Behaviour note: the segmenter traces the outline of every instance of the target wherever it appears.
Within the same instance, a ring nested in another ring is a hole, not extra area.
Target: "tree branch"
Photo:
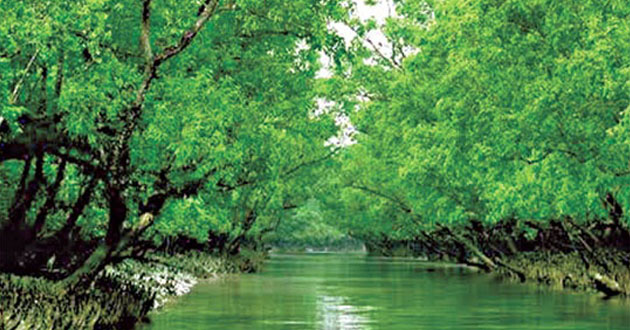
[[[188,47],[191,42],[208,20],[212,17],[216,10],[219,2],[219,0],[206,0],[200,7],[197,20],[193,25],[193,26],[183,33],[178,43],[167,48],[160,54],[155,57],[154,66],[158,66],[165,61],[178,54]]]
[[[39,49],[36,50],[36,51],[29,61],[26,67],[24,72],[14,88],[9,103],[14,105],[17,100],[21,86],[22,85],[27,74],[34,61],[39,53]]]
[[[56,99],[57,98],[59,98],[61,93],[64,77],[64,72],[65,55],[63,47],[62,49],[61,47],[58,62],[57,75],[55,83],[55,90],[54,90]]]
[[[35,171],[33,179],[29,181],[23,194],[23,196],[17,196],[9,212],[10,222],[8,223],[15,225],[20,226],[26,217],[26,212],[32,204],[40,188],[42,181],[44,181],[43,167],[44,163],[44,155],[40,147],[38,145],[36,153],[37,154]]]
[[[49,153],[54,155],[58,157],[63,160],[78,166],[82,172],[88,175],[92,175],[101,178],[105,176],[105,171],[97,166],[88,161],[72,156],[66,153],[62,153],[57,150],[50,150]]]
[[[55,202],[55,198],[59,189],[61,183],[64,177],[67,161],[63,159],[57,170],[56,178],[52,185],[47,188],[47,195],[46,200],[44,204],[40,209],[36,217],[32,232],[33,233],[32,237],[34,237],[40,232],[43,227],[45,223],[46,218],[51,209],[53,209]]]
[[[542,156],[536,159],[532,160],[520,157],[518,158],[522,161],[523,161],[529,165],[532,165],[540,162],[544,160],[550,155],[553,153],[553,150],[547,150]]]
[[[179,187],[171,187],[168,189],[164,189],[172,185],[165,174],[161,175],[155,185],[159,191],[149,197],[146,203],[140,204],[139,209],[140,214],[150,213],[154,216],[158,216],[163,206],[168,199],[172,197],[183,197],[196,194],[203,186],[210,176],[217,172],[217,168],[213,168],[207,172],[200,178],[189,182]]]
[[[413,214],[413,210],[401,201],[395,198],[375,190],[369,188],[364,186],[351,185],[348,187],[355,189],[361,190],[377,196],[385,199],[397,205],[405,212],[411,214]]]
[[[142,26],[140,39],[141,43],[142,50],[145,58],[146,64],[146,68],[150,68],[153,64],[153,56],[151,48],[150,37],[150,17],[151,13],[150,10],[151,0],[143,0],[142,21],[141,26]]]
[[[381,51],[379,47],[375,45],[373,41],[369,38],[367,37],[363,37],[362,40],[366,41],[371,47],[375,54],[379,56],[381,58],[386,61],[395,68],[400,69],[401,65],[391,58],[384,55]],[[349,25],[345,25],[348,26],[357,36],[361,36],[356,29],[355,29]]]
[[[68,217],[65,224],[62,228],[58,233],[57,236],[61,238],[62,240],[66,240],[71,231],[75,226],[78,219],[85,209],[85,208],[89,203],[93,192],[97,182],[97,178],[92,177],[85,188],[72,207],[71,213]]]
[[[206,0],[202,6],[203,9],[197,20],[192,27],[183,33],[178,43],[165,49],[160,55],[153,56],[151,51],[149,33],[150,35],[150,0],[143,0],[142,27],[141,41],[145,59],[146,61],[145,66],[144,79],[137,91],[136,98],[132,105],[125,112],[123,116],[123,120],[125,124],[112,153],[111,166],[114,173],[118,172],[122,170],[119,166],[123,168],[129,154],[125,150],[127,143],[136,127],[141,114],[145,96],[150,87],[159,66],[167,60],[183,51],[191,42],[205,24],[213,15],[218,5],[219,0]]]
[[[291,35],[300,38],[312,37],[312,34],[308,33],[305,34],[293,31],[287,30],[259,30],[254,32],[240,34],[239,37],[244,38],[256,38],[264,36],[274,35],[279,36],[287,36]]]
[[[338,148],[335,148],[330,152],[324,156],[298,165],[288,170],[284,173],[281,175],[288,176],[294,173],[303,167],[312,165],[320,162],[330,158],[335,155],[338,151],[342,149],[341,147],[336,147]]]

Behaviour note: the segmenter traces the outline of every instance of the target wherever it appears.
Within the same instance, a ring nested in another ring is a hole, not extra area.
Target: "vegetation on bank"
[[[615,230],[613,225],[594,221],[586,227],[581,227],[575,224],[570,228],[565,227],[561,221],[553,221],[547,226],[541,226],[534,223],[528,223],[524,226],[534,226],[535,231],[522,231],[518,229],[517,220],[486,227],[479,222],[473,222],[470,226],[442,227],[432,232],[423,233],[422,237],[411,240],[392,240],[385,237],[378,241],[373,240],[367,246],[369,253],[378,255],[419,257],[435,261],[439,260],[460,263],[487,271],[493,271],[522,282],[531,281],[562,288],[598,291],[608,298],[620,295],[630,297],[630,251],[626,248],[630,243],[630,236],[627,231]]]
[[[624,1],[486,0],[465,2],[454,0],[432,1],[408,0],[395,2],[398,16],[364,25],[358,21],[352,26],[363,40],[370,39],[370,30],[381,29],[392,48],[382,47],[368,41],[351,43],[344,72],[324,82],[328,97],[346,112],[356,129],[355,144],[343,151],[327,187],[322,184],[319,198],[328,209],[336,212],[337,225],[375,251],[393,252],[388,246],[415,245],[428,252],[476,264],[483,269],[506,271],[518,277],[537,278],[534,262],[550,254],[557,258],[576,256],[571,276],[596,272],[626,288],[627,278],[612,269],[628,267],[630,189],[629,144],[630,96],[630,5]],[[594,285],[593,275],[584,277]],[[522,261],[532,255],[532,264]],[[514,254],[520,259],[509,262]]]
[[[97,1],[3,2],[0,9],[4,22],[0,27],[0,182],[0,236],[3,242],[0,252],[0,272],[43,277],[71,286],[90,281],[108,265],[129,258],[137,258],[170,239],[183,236],[202,242],[209,240],[215,253],[238,256],[244,242],[261,241],[261,237],[275,228],[277,216],[301,203],[316,170],[336,153],[322,144],[336,129],[331,115],[311,116],[316,108],[315,76],[321,51],[332,55],[342,41],[328,34],[326,22],[344,18],[345,9],[335,1],[242,1],[238,0],[170,1]]]
[[[198,281],[228,273],[240,272],[243,266],[242,260],[213,256],[206,253],[192,251],[172,255],[161,253],[150,254],[144,261],[126,260],[116,265],[107,267],[93,282],[89,287],[64,288],[47,279],[4,274],[0,275],[0,329],[32,330],[41,329],[132,329],[138,322],[147,321],[147,313],[163,306],[170,298],[188,293]]]

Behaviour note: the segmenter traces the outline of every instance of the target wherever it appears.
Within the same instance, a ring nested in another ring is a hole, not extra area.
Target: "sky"
[[[396,16],[392,0],[383,0],[377,1],[375,5],[371,6],[365,4],[364,0],[348,0],[354,2],[356,10],[352,13],[362,21],[364,22],[370,19],[375,19],[378,25],[384,24],[387,17]],[[338,134],[329,138],[325,143],[326,146],[337,147],[345,147],[357,143],[353,136],[358,132],[346,114],[338,114],[335,119],[335,123],[339,129]],[[383,33],[381,31],[373,30],[368,33],[363,41],[367,48],[378,47],[379,51],[386,56],[391,56],[391,47]],[[343,23],[331,22],[328,27],[338,33],[345,41],[348,46],[357,36],[355,32]],[[323,53],[320,59],[323,68],[318,72],[317,76],[321,78],[331,77],[332,73],[329,69],[331,63],[331,59]],[[335,106],[334,102],[321,99],[317,101],[319,106],[316,115],[329,111]]]
[[[355,10],[352,14],[364,22],[370,19],[375,19],[378,25],[384,24],[387,17],[396,16],[395,7],[392,0],[378,0],[374,6],[366,5],[364,0],[348,0],[355,4]],[[368,32],[363,41],[368,48],[378,47],[379,51],[386,56],[391,56],[391,46],[382,32],[377,30]],[[331,22],[328,27],[333,30],[344,39],[347,45],[358,36],[349,27],[342,23],[336,22]],[[318,77],[329,77],[333,74],[326,68],[330,66],[331,59],[323,53],[320,60],[324,68],[318,72]]]

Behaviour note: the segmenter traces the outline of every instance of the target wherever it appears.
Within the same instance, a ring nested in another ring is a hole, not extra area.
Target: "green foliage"
[[[346,233],[357,238],[408,241],[439,225],[465,225],[476,219],[489,226],[507,219],[546,221],[568,217],[581,220],[609,217],[616,223],[630,205],[629,175],[630,83],[630,6],[622,1],[483,0],[470,2],[395,0],[397,15],[380,22],[348,16],[355,5],[339,1],[209,0],[202,3],[170,1],[103,1],[7,2],[0,5],[5,22],[0,28],[0,201],[0,232],[15,234],[15,250],[28,251],[28,245],[71,238],[110,244],[105,256],[125,256],[141,240],[159,243],[164,237],[187,236],[202,242],[211,237],[229,253],[237,255],[243,243],[287,240],[319,245],[340,239]],[[324,147],[324,141],[335,133],[334,115],[348,115],[358,130],[356,145],[337,150]],[[346,23],[359,37],[347,44],[327,27],[331,21]],[[316,79],[321,51],[332,57],[332,78]],[[361,39],[378,29],[388,38],[388,51]],[[316,117],[320,100],[335,101],[332,111]]]
[[[629,149],[627,135],[630,58],[629,20],[630,6],[623,1],[471,1],[407,1],[397,1],[398,18],[391,18],[384,28],[393,45],[397,42],[416,50],[403,59],[393,57],[373,64],[365,63],[364,57],[375,56],[372,52],[346,63],[351,73],[349,88],[328,97],[339,102],[358,104],[359,110],[350,114],[359,131],[359,144],[349,148],[342,160],[343,168],[338,179],[331,181],[331,190],[340,190],[342,201],[337,204],[348,229],[362,236],[416,237],[419,230],[429,230],[435,223],[456,224],[475,219],[491,224],[512,217],[542,221],[569,216],[579,220],[607,217],[612,208],[605,200],[609,192],[625,211],[630,207],[628,196]],[[357,94],[364,95],[364,101],[352,100]],[[358,54],[364,45],[356,45]]]
[[[326,23],[346,15],[338,1],[284,1],[216,0],[185,2],[166,0],[144,1],[100,1],[2,2],[0,12],[5,21],[0,30],[0,124],[9,125],[0,135],[0,167],[2,203],[0,231],[28,237],[11,243],[15,253],[50,237],[81,233],[84,240],[106,242],[109,246],[105,256],[124,255],[140,239],[135,233],[144,233],[143,239],[157,241],[166,236],[185,235],[203,241],[212,233],[227,233],[235,243],[246,235],[259,235],[287,205],[305,198],[293,185],[311,180],[307,173],[333,155],[322,143],[336,131],[331,116],[310,118],[317,105],[315,79],[322,50],[335,58],[339,40],[331,40]],[[44,226],[35,223],[41,213]]]
[[[285,219],[281,219],[276,230],[267,238],[267,242],[276,247],[285,248],[346,248],[358,245],[342,232],[338,223],[333,222],[326,218],[328,214],[323,208],[322,203],[315,199],[309,199],[292,214]]]

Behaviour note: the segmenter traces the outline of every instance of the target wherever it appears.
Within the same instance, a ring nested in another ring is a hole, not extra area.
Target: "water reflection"
[[[354,306],[348,303],[348,297],[337,296],[317,295],[317,312],[318,328],[327,330],[340,329],[338,330],[355,329],[363,329],[367,330],[371,329],[370,325],[371,321],[366,313],[374,309],[369,306]]]
[[[153,322],[142,329],[153,330],[320,330],[345,329],[400,330],[438,329],[443,330],[476,330],[499,329],[524,330],[630,330],[630,305],[623,301],[601,301],[596,295],[558,291],[539,286],[498,282],[491,276],[473,273],[464,269],[408,260],[371,258],[353,255],[319,255],[274,256],[263,273],[230,276],[210,283],[202,282],[189,294],[168,305],[163,311],[152,315]]]

